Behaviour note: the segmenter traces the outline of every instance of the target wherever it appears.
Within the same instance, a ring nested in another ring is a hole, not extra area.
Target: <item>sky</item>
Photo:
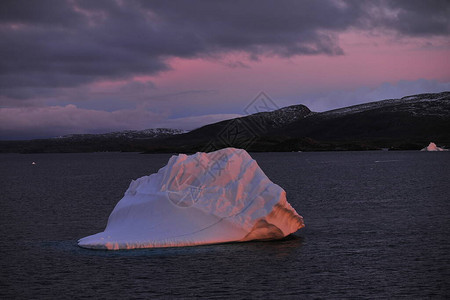
[[[163,127],[189,130],[211,123],[248,114],[248,108],[264,93],[274,108],[303,103],[314,111],[324,111],[356,104],[422,93],[450,91],[450,2],[446,0],[390,0],[239,1],[49,0],[1,0],[0,5],[0,140],[44,138],[76,133],[95,133]]]

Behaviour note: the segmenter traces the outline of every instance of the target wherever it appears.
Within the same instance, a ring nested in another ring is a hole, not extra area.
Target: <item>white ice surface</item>
[[[448,149],[441,148],[436,145],[435,143],[431,142],[430,143],[427,147],[426,147],[420,150],[423,151],[448,151]]]
[[[105,231],[78,240],[79,246],[87,248],[116,250],[121,249],[185,246],[241,241],[279,239],[296,231],[304,226],[302,219],[286,200],[286,194],[284,190],[269,179],[245,150],[229,148],[209,153],[198,153],[189,156],[182,154],[171,157],[167,165],[154,174],[132,181],[124,196],[118,203],[109,217]]]

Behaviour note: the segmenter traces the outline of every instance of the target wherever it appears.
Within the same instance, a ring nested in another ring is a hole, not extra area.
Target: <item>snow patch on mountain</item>
[[[439,109],[439,104],[446,105],[450,102],[450,92],[441,92],[443,93],[429,94],[424,94],[408,96],[398,99],[390,99],[351,106],[343,108],[328,111],[320,113],[321,116],[328,117],[333,117],[364,112],[377,109],[389,109],[392,111],[399,111],[408,112],[416,116],[418,112],[425,109],[428,115],[444,116],[448,115],[448,111]]]
[[[78,139],[83,140],[81,139],[104,138],[114,138],[137,139],[146,139],[164,137],[180,134],[189,132],[185,130],[166,128],[151,128],[153,129],[137,130],[127,130],[107,133],[99,134],[73,134],[57,137],[61,139]]]

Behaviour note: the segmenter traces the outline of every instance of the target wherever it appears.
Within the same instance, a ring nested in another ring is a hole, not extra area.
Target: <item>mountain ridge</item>
[[[386,148],[397,150],[409,149],[420,150],[431,141],[450,146],[450,91],[406,96],[398,99],[388,99],[350,106],[323,112],[312,112],[306,105],[299,104],[281,108],[273,111],[259,112],[250,115],[209,124],[188,132],[174,129],[165,129],[164,134],[154,134],[156,129],[147,130],[151,135],[139,136],[138,131],[130,131],[116,132],[99,135],[71,135],[65,138],[24,141],[0,141],[0,152],[84,152],[107,151],[129,151],[150,153],[161,152],[183,152],[190,153],[199,151],[208,152],[227,147],[245,148],[249,151],[304,151],[347,150],[374,150]]]
[[[360,104],[350,106],[331,110],[319,113],[320,114],[325,115],[332,114],[349,112],[349,111],[353,112],[362,111],[359,109],[366,110],[374,109],[382,107],[386,108],[389,107],[393,107],[397,105],[417,103],[426,101],[425,102],[445,100],[450,97],[450,92],[443,92],[439,93],[427,93],[407,96],[400,98],[387,99]]]
[[[180,134],[187,132],[187,131],[179,129],[165,128],[148,128],[150,129],[138,130],[127,130],[93,134],[71,134],[57,137],[53,137],[59,139],[78,139],[83,140],[81,139],[98,138],[125,138],[129,139],[144,138],[157,138]]]
[[[278,126],[274,116],[283,111],[289,111],[292,106],[270,112],[260,113],[207,125],[182,135],[167,139],[165,143],[150,148],[146,152],[186,151],[184,152],[211,151],[226,147],[237,147],[244,148],[250,151],[311,151],[334,150],[373,150],[385,148],[396,149],[420,149],[429,143],[429,139],[450,144],[450,91],[432,94],[421,94],[409,96],[398,99],[389,99],[351,106],[324,112],[312,112],[308,109],[300,109],[299,116]]]

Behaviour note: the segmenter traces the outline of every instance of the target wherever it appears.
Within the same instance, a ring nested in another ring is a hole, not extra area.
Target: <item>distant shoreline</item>
[[[312,112],[305,106],[300,104],[282,108],[272,111],[266,111],[207,125],[188,132],[175,129],[159,128],[137,131],[131,130],[101,134],[78,134],[57,138],[15,141],[14,140],[0,141],[0,153],[63,153],[108,152],[179,153],[209,152],[228,147],[242,148],[250,152],[335,151],[394,150],[421,150],[432,142],[443,148],[450,148],[450,92],[407,96],[399,99],[391,99],[367,103],[319,113]]]

